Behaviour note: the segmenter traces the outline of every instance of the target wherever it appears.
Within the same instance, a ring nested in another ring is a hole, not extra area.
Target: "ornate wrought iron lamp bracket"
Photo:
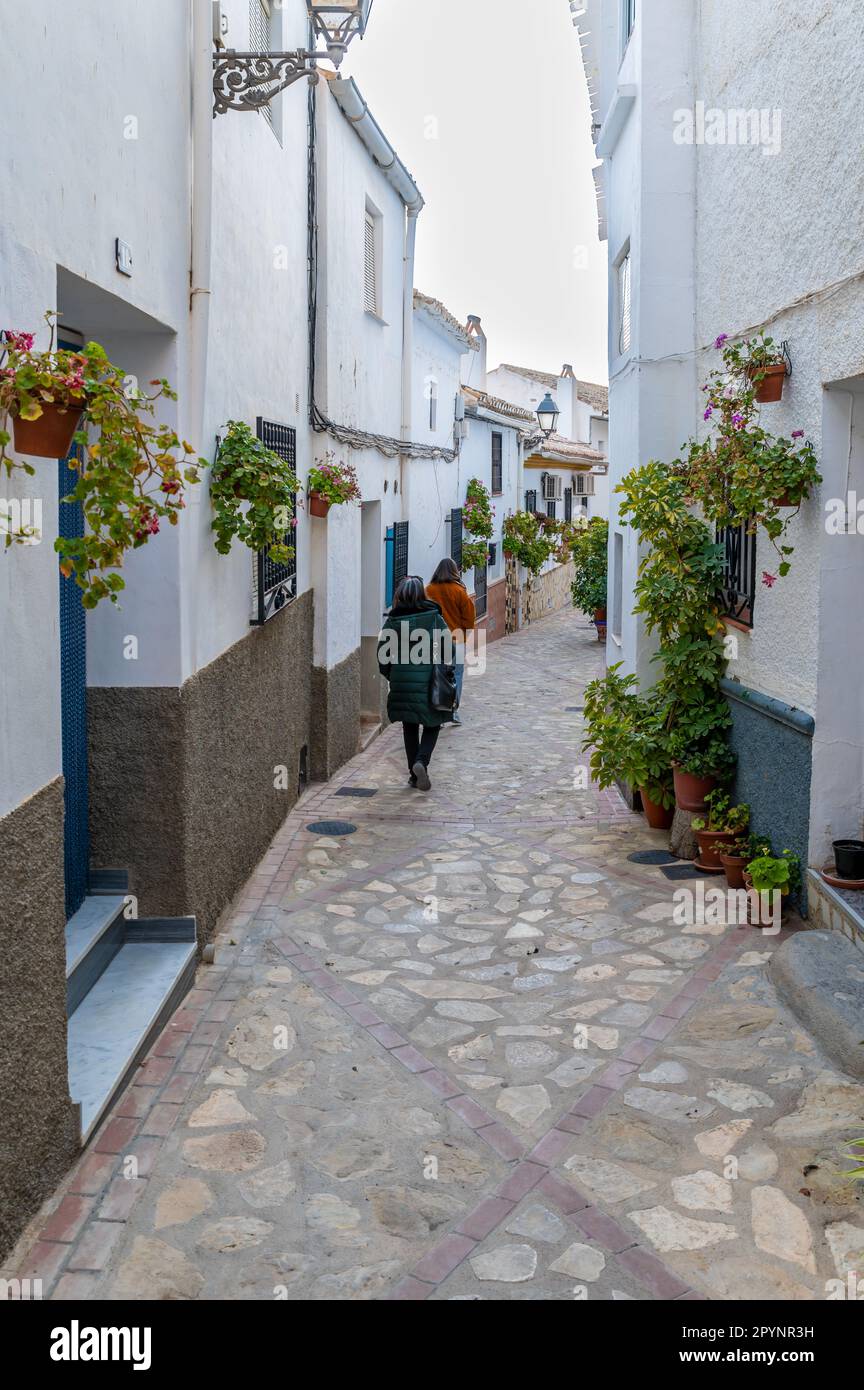
[[[309,79],[310,85],[318,81],[320,75],[316,65],[318,55],[308,50],[268,53],[240,51],[229,49],[214,54],[214,117],[230,110],[253,111],[263,109],[275,95],[304,77]]]

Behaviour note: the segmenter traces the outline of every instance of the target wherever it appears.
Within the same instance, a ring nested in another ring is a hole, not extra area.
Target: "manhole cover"
[[[705,878],[704,873],[697,869],[690,863],[682,863],[660,868],[661,872],[667,879],[674,880],[694,878]]]
[[[629,862],[645,865],[655,865],[672,864],[677,862],[678,856],[669,851],[650,850],[633,853],[627,856]]]
[[[335,837],[348,835],[355,832],[357,828],[354,824],[344,821],[322,821],[308,824],[306,828],[308,832],[318,835]]]
[[[336,795],[340,796],[360,798],[366,798],[371,797],[377,794],[377,788],[355,787],[343,787],[337,790]]]

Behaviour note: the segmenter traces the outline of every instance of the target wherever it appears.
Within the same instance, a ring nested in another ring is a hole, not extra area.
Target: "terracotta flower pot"
[[[674,817],[674,808],[665,809],[651,799],[644,788],[639,788],[642,806],[649,827],[653,829],[664,830],[671,828]]]
[[[782,399],[783,387],[786,375],[786,362],[782,362],[759,369],[765,372],[762,380],[756,382],[755,399],[761,403],[770,403],[777,402]],[[756,376],[755,371],[752,376]]]
[[[698,777],[673,764],[673,778],[677,805],[679,809],[699,814],[704,813],[706,806],[706,797],[716,787],[716,777]]]
[[[605,642],[607,634],[607,625],[605,621],[601,622],[595,620],[595,624],[597,631],[598,641]]]
[[[774,506],[781,508],[798,508],[801,504],[801,498],[795,498],[787,491],[774,501]]]
[[[728,855],[721,852],[719,858],[725,872],[728,887],[734,889],[745,888],[744,876],[747,860],[745,856]]]
[[[309,513],[313,516],[325,518],[328,514],[331,504],[327,499],[320,494],[313,492],[308,493],[309,507]]]
[[[745,871],[743,875],[744,885],[748,893],[748,918],[750,925],[759,928],[771,927],[775,926],[773,907],[773,894],[769,894],[769,901],[767,907],[763,899],[763,895],[753,888],[752,878],[750,874]],[[786,905],[789,890],[781,890],[781,918]]]
[[[715,830],[704,830],[695,832],[699,847],[699,859],[702,867],[720,870],[722,866],[719,850],[715,847],[719,844],[732,844],[735,839],[735,832],[719,832]]]
[[[44,403],[41,416],[34,420],[26,420],[16,415],[13,423],[15,451],[25,455],[58,459],[65,458],[69,454],[73,438],[81,420],[82,410],[74,407],[64,410],[56,404]]]
[[[594,623],[601,623],[605,624],[607,620],[607,610],[606,606],[600,606],[595,609],[594,614]]]

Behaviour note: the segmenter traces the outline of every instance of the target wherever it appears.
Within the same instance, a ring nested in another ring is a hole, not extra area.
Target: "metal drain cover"
[[[342,787],[335,792],[337,796],[361,798],[366,798],[371,797],[377,794],[377,788],[357,787]]]
[[[348,835],[357,831],[357,826],[347,821],[322,821],[307,824],[306,830],[316,835],[336,837]]]
[[[677,863],[678,856],[669,851],[651,850],[632,853],[626,857],[629,862],[644,865],[660,865]]]

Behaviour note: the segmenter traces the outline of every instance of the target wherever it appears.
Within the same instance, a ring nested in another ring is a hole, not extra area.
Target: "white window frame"
[[[377,208],[367,198],[365,210],[364,235],[364,273],[363,302],[365,312],[379,320],[383,319],[382,308],[382,292],[381,275],[383,236],[383,217]]]
[[[615,265],[616,305],[615,325],[617,357],[627,357],[632,349],[632,266],[631,247],[629,241]]]
[[[620,48],[622,59],[625,53],[637,22],[639,0],[620,0],[621,30],[621,43]]]

